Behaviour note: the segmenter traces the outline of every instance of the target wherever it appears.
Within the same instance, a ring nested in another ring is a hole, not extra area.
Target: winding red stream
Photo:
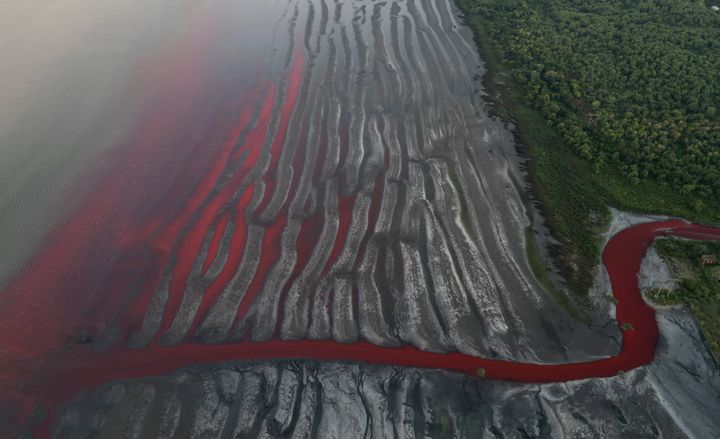
[[[637,225],[624,230],[612,237],[605,247],[603,259],[608,271],[617,303],[617,323],[631,323],[634,329],[624,332],[621,351],[618,356],[587,362],[560,364],[537,364],[482,358],[460,353],[434,353],[407,346],[398,348],[382,347],[363,342],[352,344],[343,344],[330,341],[287,341],[277,340],[261,343],[244,342],[221,345],[187,344],[170,347],[153,346],[140,350],[115,349],[111,352],[99,353],[88,350],[64,359],[52,372],[35,379],[23,390],[52,407],[78,394],[80,390],[91,388],[111,380],[141,377],[168,373],[186,366],[234,361],[258,361],[288,359],[307,359],[325,361],[345,361],[427,368],[443,369],[474,375],[481,367],[489,379],[534,383],[557,382],[611,376],[650,363],[653,359],[658,336],[658,332],[653,309],[644,302],[637,284],[637,276],[643,256],[655,237],[671,235],[700,240],[720,240],[720,229],[692,224],[676,219]],[[48,432],[49,420],[41,429]]]
[[[212,136],[184,151],[184,165],[174,172],[173,185],[163,193],[132,199],[134,188],[153,187],[162,166],[177,154],[177,150],[157,148],[159,137],[168,142],[183,138],[183,132],[170,132],[161,115],[152,119],[140,140],[127,148],[153,165],[138,170],[125,163],[118,164],[119,173],[132,169],[129,186],[119,187],[112,178],[98,185],[97,190],[71,218],[54,230],[34,260],[7,286],[0,299],[0,400],[14,411],[14,422],[21,425],[39,404],[51,410],[37,430],[45,437],[53,421],[52,408],[78,393],[111,380],[163,374],[191,365],[238,361],[260,361],[282,359],[308,359],[326,361],[346,361],[442,369],[475,375],[480,368],[488,379],[541,383],[610,376],[652,362],[658,337],[653,309],[643,301],[636,281],[642,258],[655,237],[667,234],[693,239],[720,239],[720,229],[673,220],[641,224],[622,231],[611,238],[602,254],[617,303],[617,323],[631,323],[633,330],[624,331],[620,355],[591,362],[564,364],[537,364],[480,358],[460,353],[431,353],[412,347],[381,347],[364,342],[343,344],[332,341],[285,341],[277,339],[256,344],[247,340],[234,343],[207,345],[191,339],[166,347],[154,342],[141,349],[129,349],[123,341],[140,324],[165,267],[171,266],[173,276],[160,333],[172,328],[172,318],[182,305],[180,296],[207,234],[210,238],[202,272],[208,272],[230,220],[238,229],[233,237],[229,259],[215,281],[208,286],[195,316],[202,316],[231,279],[247,239],[245,218],[258,186],[246,184],[246,178],[264,154],[269,155],[259,213],[267,206],[280,153],[298,98],[303,68],[301,50],[295,50],[294,60],[286,67],[286,79],[278,83],[260,82],[233,101],[242,108],[230,117],[214,122]],[[263,257],[245,298],[238,307],[238,317],[244,316],[263,284],[268,272],[278,260],[281,235],[289,216],[285,206],[276,219],[264,226]],[[99,332],[113,325],[119,328],[118,341],[102,351],[90,345],[67,344],[67,336],[82,327]],[[352,212],[352,196],[339,198],[339,224],[336,242],[324,271],[335,261],[345,240]],[[301,237],[317,237],[323,219],[315,214],[304,221]],[[265,142],[273,108],[282,90],[283,99],[277,102],[277,125],[273,142]],[[374,189],[370,222],[375,221],[382,191],[379,183]],[[309,257],[313,245],[300,245],[299,266]],[[301,158],[303,144],[294,152]]]
[[[618,324],[630,323],[634,329],[624,331],[621,353],[617,356],[588,362],[557,364],[537,364],[482,358],[456,352],[438,353],[423,351],[413,347],[382,347],[363,342],[346,344],[329,341],[288,341],[276,340],[262,343],[244,342],[220,345],[187,344],[170,347],[153,346],[140,350],[120,350],[109,353],[90,353],[66,363],[57,372],[61,374],[43,379],[31,386],[34,390],[57,391],[67,394],[114,379],[161,374],[192,364],[215,363],[237,360],[254,361],[286,359],[307,359],[327,361],[347,361],[451,370],[474,375],[480,367],[484,369],[486,378],[531,383],[558,382],[598,377],[608,377],[649,363],[653,360],[658,334],[653,308],[646,304],[639,290],[637,276],[644,255],[655,237],[672,235],[695,240],[720,240],[720,228],[697,225],[675,219],[665,221],[646,223],[627,228],[611,238],[603,253],[603,260],[609,274],[617,304],[616,309]]]

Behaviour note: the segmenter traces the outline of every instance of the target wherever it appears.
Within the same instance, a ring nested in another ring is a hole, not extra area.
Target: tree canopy
[[[471,0],[473,12],[483,16],[503,60],[511,69],[516,80],[525,86],[528,99],[545,119],[580,156],[591,162],[596,173],[609,165],[618,167],[633,183],[650,178],[683,194],[714,198],[720,196],[720,15],[711,11],[703,2],[694,0],[533,0]]]

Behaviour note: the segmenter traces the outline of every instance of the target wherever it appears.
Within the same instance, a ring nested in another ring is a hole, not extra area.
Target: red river
[[[167,120],[161,108],[149,115],[145,130],[132,145],[121,145],[126,157],[143,157],[143,167],[120,159],[111,178],[100,179],[94,193],[47,237],[45,245],[0,295],[0,410],[9,414],[9,424],[27,425],[37,407],[44,407],[48,414],[31,426],[41,437],[48,436],[54,419],[53,408],[83,391],[113,380],[164,374],[192,365],[227,362],[296,359],[357,362],[441,369],[474,375],[481,369],[487,379],[535,383],[555,382],[611,376],[652,362],[659,334],[652,308],[643,301],[636,278],[645,253],[655,237],[669,235],[702,240],[720,239],[720,229],[692,224],[676,219],[633,226],[612,236],[602,255],[617,303],[617,322],[622,327],[631,324],[633,329],[624,331],[620,355],[589,362],[565,364],[536,364],[475,357],[460,353],[431,353],[409,346],[390,348],[365,343],[343,344],[332,341],[284,341],[276,338],[259,344],[248,340],[211,346],[192,339],[167,347],[154,342],[141,349],[130,349],[123,341],[141,322],[155,287],[170,259],[175,281],[170,285],[169,316],[179,307],[179,295],[173,291],[181,289],[207,231],[216,230],[208,250],[208,261],[218,252],[219,240],[230,219],[241,218],[253,196],[253,186],[243,186],[243,180],[263,154],[269,154],[265,183],[270,188],[277,167],[278,151],[296,104],[303,71],[302,51],[297,49],[282,82],[261,81],[234,98],[233,109],[221,109],[224,118],[210,121],[212,134],[184,150],[156,147],[161,140],[169,145],[187,138],[177,127],[191,124],[192,119]],[[111,325],[121,329],[117,341],[104,349],[66,342],[77,328],[104,329]],[[278,250],[265,252],[247,298],[238,311],[243,315],[277,257]],[[278,107],[275,140],[267,151],[261,151],[273,105],[282,88],[283,101]],[[205,293],[199,314],[204,312],[233,274],[224,271]],[[284,220],[283,214],[278,221],[267,225],[263,248],[277,249]],[[339,236],[345,234],[349,217],[346,199],[341,199]],[[172,163],[172,183],[161,184],[165,163]],[[315,237],[319,219],[312,217],[304,227]],[[183,89],[192,78],[180,78],[167,94]],[[221,171],[236,163],[234,176],[222,180]],[[239,254],[231,252],[230,269],[237,267]],[[240,247],[246,235],[243,230],[236,235]],[[193,63],[191,58],[180,52],[183,64]],[[163,320],[163,331],[169,326],[169,319]],[[156,193],[147,194],[147,188],[157,188]],[[183,108],[171,102],[180,115]],[[240,190],[237,201],[230,200]]]

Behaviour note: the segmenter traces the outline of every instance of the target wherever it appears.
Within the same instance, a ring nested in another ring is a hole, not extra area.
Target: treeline
[[[702,1],[680,0],[532,0],[471,0],[471,12],[481,15],[504,63],[510,67],[516,81],[523,84],[529,101],[580,156],[589,161],[597,173],[609,164],[616,167],[633,182],[651,178],[686,195],[712,199],[720,196],[720,15],[709,10]],[[699,200],[693,208],[701,212],[705,206]]]

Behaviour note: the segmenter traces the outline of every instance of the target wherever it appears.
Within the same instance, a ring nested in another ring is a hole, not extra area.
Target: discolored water
[[[539,286],[528,269],[522,237],[528,222],[511,176],[518,175],[512,136],[503,122],[488,116],[476,78],[483,68],[471,38],[450,0],[372,1],[118,1],[110,5],[78,0],[45,1],[2,6],[7,26],[0,30],[0,90],[0,282],[0,387],[8,419],[22,424],[36,407],[53,408],[85,387],[112,379],[164,372],[195,362],[294,357],[305,351],[312,358],[375,361],[407,355],[401,363],[474,371],[477,357],[526,363],[588,361],[619,352],[607,335],[571,319]],[[40,431],[48,433],[54,418],[43,418]],[[524,373],[512,366],[505,373]]]
[[[5,297],[17,316],[3,321],[10,341],[29,355],[47,354],[77,330],[90,331],[102,346],[173,345],[197,338],[204,342],[310,338],[352,342],[362,339],[385,347],[407,344],[435,351],[459,350],[492,357],[564,360],[567,355],[560,343],[547,344],[546,329],[555,325],[554,338],[574,329],[529,275],[519,234],[526,221],[510,179],[515,166],[510,136],[501,123],[488,117],[477,94],[479,85],[472,79],[481,66],[468,33],[450,2],[315,2],[189,3],[174,7],[169,17],[157,3],[145,9],[130,1],[105,9],[69,1],[24,11],[28,25],[8,31],[22,37],[33,27],[46,32],[51,11],[84,18],[74,25],[54,24],[67,40],[46,61],[33,58],[49,50],[39,42],[4,48],[21,63],[13,65],[11,78],[48,63],[32,84],[11,94],[9,101],[16,101],[14,122],[3,131],[8,183],[3,193],[3,220]],[[33,312],[46,322],[20,332],[16,328]]]

